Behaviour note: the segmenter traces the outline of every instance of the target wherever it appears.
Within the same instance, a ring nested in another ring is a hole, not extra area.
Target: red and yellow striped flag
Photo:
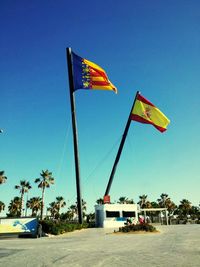
[[[161,132],[163,132],[167,130],[167,127],[170,122],[170,120],[154,105],[149,101],[139,94],[138,94],[131,114],[131,118],[132,120],[140,122],[140,123],[151,124],[157,129]]]
[[[109,90],[113,91],[117,94],[117,88],[112,84],[103,68],[102,68],[98,65],[86,59],[82,58],[74,53],[72,52],[73,71],[74,73],[74,90],[81,89],[94,89]]]

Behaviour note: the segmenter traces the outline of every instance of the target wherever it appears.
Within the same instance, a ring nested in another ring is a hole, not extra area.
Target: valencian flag
[[[78,136],[76,122],[75,98],[74,92],[79,89],[94,89],[111,90],[117,92],[116,88],[109,80],[104,70],[99,66],[85,59],[80,57],[74,53],[69,46],[66,50],[66,54],[68,69],[69,86],[70,98],[71,109],[72,125],[73,132],[74,152],[75,167],[76,179],[77,201],[78,215],[79,223],[82,224],[83,222],[83,214],[82,203],[80,174],[79,165],[78,140]]]
[[[74,90],[81,89],[95,89],[108,90],[112,90],[116,93],[117,93],[117,89],[109,80],[106,73],[101,67],[94,63],[85,59],[80,57],[74,53],[72,51],[72,64],[73,68],[74,86]]]
[[[170,120],[155,106],[149,101],[145,98],[139,94],[138,94],[132,111],[131,116],[131,120],[137,121],[141,123],[150,124],[151,124],[157,129],[161,132],[164,132],[166,129],[167,131],[167,126],[170,122]]]

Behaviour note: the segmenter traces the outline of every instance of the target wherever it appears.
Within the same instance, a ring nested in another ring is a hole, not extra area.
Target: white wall
[[[103,227],[105,228],[114,227],[112,228],[124,226],[124,224],[126,221],[127,217],[123,217],[123,211],[126,212],[135,212],[135,222],[138,222],[138,208],[137,204],[105,204],[101,205],[96,205],[95,208],[95,217],[96,227]],[[111,212],[119,212],[119,217],[106,217],[106,211]]]

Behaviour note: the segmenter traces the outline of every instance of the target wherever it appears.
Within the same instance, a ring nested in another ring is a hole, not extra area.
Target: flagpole
[[[112,170],[107,187],[105,193],[104,197],[105,195],[106,197],[109,193],[113,180],[117,166],[118,163],[120,158],[121,154],[126,138],[130,125],[131,121],[131,117],[132,111],[134,107],[137,97],[139,93],[139,91],[137,91],[132,107],[128,119],[123,135],[121,141],[116,158],[115,159],[115,160]]]
[[[68,67],[69,84],[70,92],[71,111],[72,121],[73,136],[74,146],[75,167],[76,177],[77,200],[78,215],[79,223],[82,224],[83,222],[82,202],[81,191],[80,174],[79,163],[78,144],[78,138],[76,122],[75,104],[74,89],[74,85],[73,74],[71,48],[66,48],[67,59]]]

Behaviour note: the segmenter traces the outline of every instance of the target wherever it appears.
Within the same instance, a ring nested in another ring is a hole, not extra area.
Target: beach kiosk
[[[108,228],[112,228],[124,226],[124,224],[129,218],[135,223],[139,222],[138,221],[138,205],[136,204],[102,204],[98,205],[95,205],[95,226],[97,227]]]

